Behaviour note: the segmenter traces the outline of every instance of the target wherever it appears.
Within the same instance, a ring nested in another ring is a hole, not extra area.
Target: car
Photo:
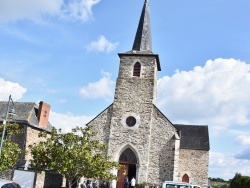
[[[13,181],[0,178],[0,188],[21,188],[21,186]]]
[[[188,183],[184,182],[172,181],[167,181],[163,182],[162,188],[192,188],[192,185]]]
[[[202,188],[198,185],[193,185],[190,187],[195,188]]]

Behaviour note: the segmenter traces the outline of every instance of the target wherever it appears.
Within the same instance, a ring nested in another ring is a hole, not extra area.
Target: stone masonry
[[[145,0],[134,43],[133,50],[119,54],[120,62],[113,103],[86,125],[93,131],[97,133],[96,138],[108,146],[108,150],[107,154],[114,161],[127,165],[128,170],[126,175],[133,177],[135,173],[136,183],[147,183],[161,186],[163,181],[169,180],[182,181],[184,177],[189,177],[187,181],[201,185],[206,188],[208,179],[207,175],[208,169],[209,139],[207,126],[181,125],[176,125],[169,121],[161,111],[156,107],[157,87],[157,74],[161,69],[158,55],[152,52],[151,37],[148,0]],[[112,187],[124,187],[120,178],[124,178],[119,171],[112,172],[118,175],[118,182],[113,182]],[[130,156],[134,159],[134,155],[137,160],[129,160]],[[130,153],[124,154],[129,149]],[[119,158],[122,156],[127,156],[124,158]]]

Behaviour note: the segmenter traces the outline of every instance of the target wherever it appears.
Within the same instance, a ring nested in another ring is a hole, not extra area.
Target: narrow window
[[[138,61],[137,63],[135,63],[134,67],[133,76],[135,76],[140,77],[141,65]]]
[[[182,182],[186,182],[189,183],[189,176],[186,174],[184,174],[182,178]]]

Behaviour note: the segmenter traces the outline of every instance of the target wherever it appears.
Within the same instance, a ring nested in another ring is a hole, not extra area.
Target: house
[[[14,102],[15,115],[7,120],[8,122],[13,123],[17,123],[22,126],[23,130],[21,135],[19,135],[19,138],[15,138],[15,139],[19,144],[20,147],[22,151],[18,164],[18,166],[21,166],[25,164],[27,160],[31,159],[31,155],[26,152],[24,152],[29,150],[28,146],[39,141],[41,139],[37,136],[41,131],[45,131],[50,132],[51,128],[51,124],[49,123],[50,105],[42,101],[41,101],[38,106],[36,103],[32,102]],[[0,122],[2,123],[6,115],[6,112],[8,104],[9,103],[1,101],[0,104]]]
[[[32,158],[29,152],[29,146],[40,141],[45,138],[39,138],[38,136],[41,131],[45,131],[50,133],[52,126],[49,121],[50,110],[51,106],[48,103],[41,101],[38,106],[35,102],[14,102],[15,116],[8,118],[7,122],[14,123],[18,123],[22,128],[22,132],[20,135],[16,135],[13,140],[18,143],[21,149],[21,153],[17,165],[14,170],[17,169],[27,169],[31,171],[29,164],[29,160]],[[40,174],[35,174],[34,182],[37,188],[43,188],[45,184],[47,187],[54,187],[55,183],[61,185],[63,180],[61,175],[56,174],[47,172]],[[0,121],[1,125],[5,118],[8,105],[8,102],[4,101],[0,101]],[[9,179],[11,179],[14,171],[12,169],[0,175],[2,177]]]
[[[172,123],[156,106],[157,90],[157,74],[161,69],[159,56],[152,51],[151,31],[149,9],[149,1],[145,0],[135,37],[132,49],[124,53],[119,53],[120,63],[113,103],[105,109],[86,125],[93,131],[97,133],[96,138],[107,145],[108,149],[107,153],[113,161],[119,162],[124,168],[114,172],[118,177],[117,181],[112,182],[112,187],[123,188],[124,180],[126,176],[131,180],[134,176],[137,184],[146,183],[153,185],[161,186],[163,182],[167,180],[174,181],[182,181],[200,185],[202,187],[207,187],[208,183],[209,145],[209,139],[208,126],[204,125],[185,125]]]

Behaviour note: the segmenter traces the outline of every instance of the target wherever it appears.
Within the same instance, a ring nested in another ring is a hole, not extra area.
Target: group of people
[[[124,188],[130,188],[128,187],[135,188],[135,179],[133,176],[130,182],[129,181],[128,177],[126,177],[124,183]]]
[[[92,181],[90,180],[86,180],[88,181],[85,181],[81,184],[80,185],[81,188],[98,188],[98,184],[96,180]],[[124,183],[124,188],[135,188],[135,182],[136,182],[134,177],[133,176],[130,182],[129,181],[128,177],[126,177]],[[100,185],[101,188],[110,188],[110,186],[109,182],[101,182]]]
[[[97,188],[98,186],[97,185],[97,181],[95,180],[92,182],[91,180],[87,180],[87,182],[85,181],[79,186],[82,188]]]

